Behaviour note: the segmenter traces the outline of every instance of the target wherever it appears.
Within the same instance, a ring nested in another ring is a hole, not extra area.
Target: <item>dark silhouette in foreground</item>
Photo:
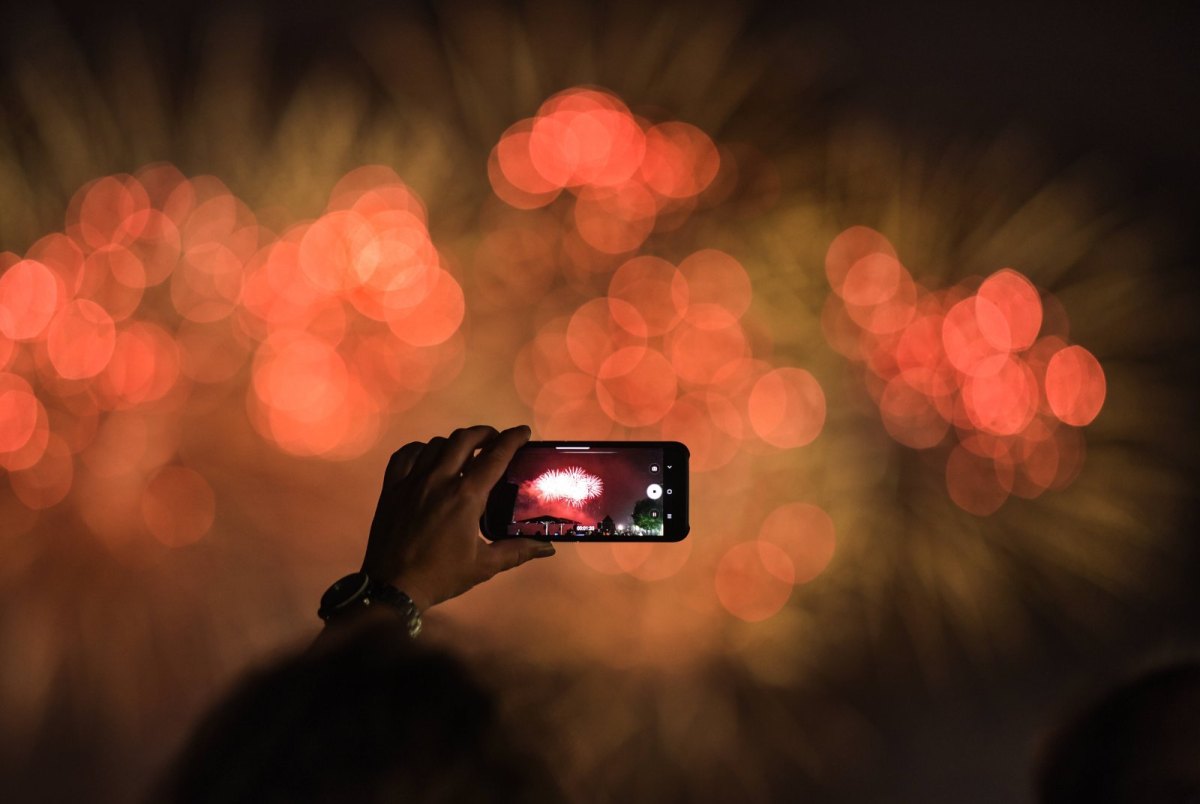
[[[537,802],[563,799],[544,764],[535,754],[519,747],[519,732],[506,727],[492,698],[451,655],[412,638],[421,632],[420,613],[528,560],[554,555],[554,546],[534,539],[482,540],[478,525],[489,493],[531,431],[523,425],[502,431],[479,425],[402,447],[389,459],[361,570],[336,582],[322,599],[319,614],[328,624],[309,650],[285,658],[246,679],[208,715],[151,801],[179,802],[265,802]]]
[[[554,554],[554,546],[529,538],[483,541],[478,526],[490,490],[499,481],[517,449],[529,439],[529,429],[474,426],[426,443],[412,442],[394,454],[388,464],[361,571],[334,583],[320,607],[327,626],[312,646],[248,677],[207,716],[151,800],[176,804],[240,803],[535,802],[566,800],[545,761],[502,716],[495,700],[453,656],[420,640],[420,613],[516,566]],[[1041,804],[1200,804],[1200,664],[1194,661],[1149,673],[1115,690],[1067,725],[1049,746],[1036,778]],[[610,533],[614,521],[606,515],[597,528]]]
[[[1036,778],[1038,802],[1051,804],[1200,804],[1200,662],[1190,661],[1149,672],[1113,690],[1069,723],[1048,745]]]
[[[543,761],[520,744],[519,735],[501,716],[493,697],[453,656],[409,638],[394,616],[381,612],[364,616],[298,655],[290,656],[246,678],[200,725],[171,772],[149,800],[185,804],[216,802],[526,802],[563,801],[563,796]]]

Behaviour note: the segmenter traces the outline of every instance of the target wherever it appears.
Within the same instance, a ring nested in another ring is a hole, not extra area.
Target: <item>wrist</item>
[[[409,574],[401,573],[393,582],[394,586],[410,598],[417,609],[418,613],[423,613],[435,603],[431,595],[424,591],[421,584]]]
[[[410,636],[415,637],[419,634],[422,626],[420,614],[422,609],[407,593],[385,580],[374,579],[362,571],[347,576],[334,583],[322,597],[318,616],[327,623],[359,618],[364,611],[375,611],[381,609],[393,611],[404,618]]]
[[[360,571],[374,580],[387,583],[394,587],[408,596],[416,606],[419,612],[423,612],[436,603],[432,596],[423,589],[423,585],[420,580],[420,573],[407,569],[398,569],[381,565],[376,562],[364,561]]]

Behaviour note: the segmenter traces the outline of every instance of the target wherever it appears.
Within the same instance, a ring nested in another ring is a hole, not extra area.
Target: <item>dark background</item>
[[[1195,224],[1200,207],[1200,63],[1196,46],[1200,8],[1193,4],[922,4],[841,2],[759,4],[749,15],[742,39],[772,41],[797,31],[797,41],[819,42],[824,58],[837,66],[818,99],[823,114],[850,107],[867,110],[927,149],[1016,127],[1036,133],[1055,173],[1086,160],[1102,165],[1128,207],[1164,223],[1180,245],[1158,264],[1179,292],[1195,299],[1198,243]],[[846,780],[830,800],[1005,802],[1027,800],[1028,762],[1037,749],[1029,737],[1041,731],[1049,715],[1093,694],[1148,655],[1189,648],[1200,641],[1200,592],[1194,583],[1165,584],[1126,604],[1104,632],[1063,636],[1051,611],[1021,660],[999,657],[988,667],[962,661],[935,685],[915,684],[910,676],[863,667],[857,675],[829,681],[831,694],[850,702],[879,733],[881,749],[868,778]],[[195,21],[212,13],[212,3],[18,3],[5,6],[0,44],[7,59],[35,46],[23,36],[29,17],[59,17],[88,54],[130,18],[161,37],[168,83],[180,99],[191,90]],[[263,3],[273,30],[270,85],[275,98],[285,98],[300,66],[335,58],[354,68],[356,57],[344,38],[350,22],[371,11],[373,3]],[[793,62],[783,61],[748,117],[764,115],[810,68],[809,58],[798,48]],[[1173,539],[1182,545],[1179,577],[1199,577],[1195,493]],[[73,757],[48,742],[19,776],[27,783],[70,772]],[[1196,399],[1197,354],[1182,351],[1170,357],[1178,394]],[[780,126],[763,134],[775,152],[786,149],[791,110],[777,108]],[[8,127],[24,125],[8,84],[0,79],[0,105]],[[771,789],[783,795],[789,785],[785,765],[777,763]],[[436,23],[440,6],[428,2],[416,12]],[[746,686],[744,696],[762,703],[767,693]],[[1180,333],[1180,350],[1186,350],[1192,333]],[[1190,463],[1175,467],[1194,481]],[[803,711],[804,700],[788,704]]]

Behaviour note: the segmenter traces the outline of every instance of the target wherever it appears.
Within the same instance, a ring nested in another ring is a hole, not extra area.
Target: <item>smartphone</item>
[[[683,443],[671,441],[530,441],[516,452],[503,479],[491,490],[480,528],[488,539],[527,537],[555,541],[623,541],[672,542],[681,540],[689,533],[689,451]]]

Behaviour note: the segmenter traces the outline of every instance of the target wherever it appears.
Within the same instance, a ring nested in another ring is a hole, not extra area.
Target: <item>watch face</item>
[[[369,582],[368,576],[364,573],[359,572],[348,575],[334,583],[323,596],[320,603],[320,614],[324,617],[363,594]]]

